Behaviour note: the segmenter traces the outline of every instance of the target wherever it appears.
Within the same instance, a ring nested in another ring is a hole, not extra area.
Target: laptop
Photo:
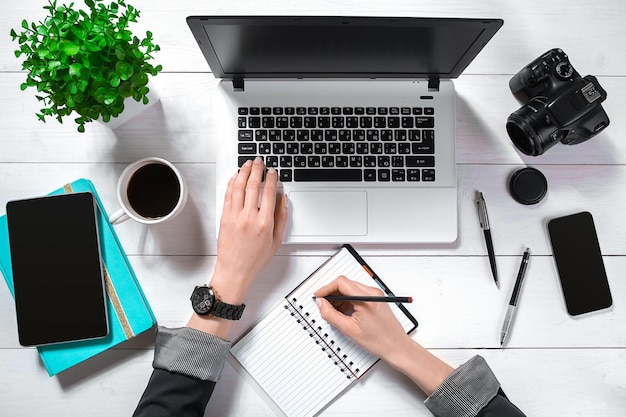
[[[212,108],[215,131],[220,141],[217,152],[217,217],[219,226],[225,189],[229,179],[246,160],[259,156],[278,170],[282,192],[289,196],[291,218],[283,240],[288,243],[453,243],[458,235],[457,181],[455,155],[455,94],[452,80],[461,74],[504,23],[499,19],[253,16],[189,16],[187,22],[215,77],[220,79]]]

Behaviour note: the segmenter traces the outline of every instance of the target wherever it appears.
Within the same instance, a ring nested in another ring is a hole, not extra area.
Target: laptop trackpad
[[[289,234],[293,236],[341,236],[345,235],[352,236],[363,236],[367,234],[367,193],[363,191],[295,191],[289,193],[291,222]]]

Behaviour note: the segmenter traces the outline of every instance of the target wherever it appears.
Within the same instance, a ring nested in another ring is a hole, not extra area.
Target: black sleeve
[[[132,417],[202,417],[215,386],[216,382],[203,380],[159,369],[154,369],[147,386]]]
[[[497,394],[481,411],[476,417],[526,417],[514,404],[512,404],[501,389],[499,389]]]

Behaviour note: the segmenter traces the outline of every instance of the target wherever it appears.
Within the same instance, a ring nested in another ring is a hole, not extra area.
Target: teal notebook
[[[157,322],[122,247],[91,181],[84,179],[80,179],[49,194],[60,194],[68,192],[90,192],[94,195],[98,208],[98,224],[101,250],[104,266],[104,274],[109,320],[109,335],[102,339],[71,342],[36,347],[49,376],[53,376],[93,356],[125,341],[153,327]],[[0,270],[13,297],[14,292],[6,215],[0,217]]]

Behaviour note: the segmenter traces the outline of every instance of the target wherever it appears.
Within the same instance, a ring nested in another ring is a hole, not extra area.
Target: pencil
[[[347,301],[370,302],[377,302],[400,303],[412,303],[413,299],[412,297],[381,296],[325,296],[324,298],[329,301]],[[317,299],[314,295],[313,300]]]

